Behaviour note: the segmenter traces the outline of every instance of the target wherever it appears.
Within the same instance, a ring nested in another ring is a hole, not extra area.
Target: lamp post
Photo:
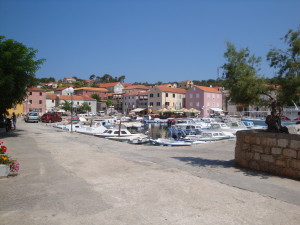
[[[70,95],[71,95],[71,134],[73,131],[73,122],[72,118],[73,114],[73,97],[74,89],[71,87],[70,87],[66,89],[66,93]]]

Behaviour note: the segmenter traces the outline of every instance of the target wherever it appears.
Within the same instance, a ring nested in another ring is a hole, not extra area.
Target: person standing
[[[13,111],[12,118],[12,119],[14,130],[16,129],[16,116],[14,112]]]

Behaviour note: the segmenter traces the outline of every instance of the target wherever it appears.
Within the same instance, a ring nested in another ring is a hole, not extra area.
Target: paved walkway
[[[233,154],[234,142],[224,142],[193,147],[184,147],[179,148],[131,145],[74,133],[63,132],[42,124],[28,124],[18,121],[18,130],[8,134],[0,134],[0,139],[4,141],[8,148],[8,153],[12,156],[18,158],[21,164],[21,169],[18,176],[0,179],[0,224],[71,224],[98,224],[109,225],[128,224],[132,225],[155,224],[181,225],[190,224],[299,224],[300,218],[299,189],[299,181],[246,171],[233,167]],[[267,186],[266,190],[260,191],[263,186]],[[284,194],[288,190],[291,196]]]

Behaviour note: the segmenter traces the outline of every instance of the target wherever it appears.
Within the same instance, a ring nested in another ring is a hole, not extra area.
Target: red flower
[[[8,151],[7,150],[7,147],[5,146],[1,146],[1,150],[4,152]]]

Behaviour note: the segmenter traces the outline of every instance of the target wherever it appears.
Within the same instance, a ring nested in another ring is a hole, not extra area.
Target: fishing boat
[[[110,128],[106,130],[102,133],[98,133],[94,134],[94,136],[103,137],[103,138],[112,137],[124,137],[131,136],[135,135],[133,134],[129,131],[127,129],[121,128],[122,129],[115,127],[117,128]]]
[[[208,142],[222,140],[226,139],[235,138],[235,136],[229,132],[227,133],[226,133],[219,131],[204,131],[200,134],[192,135],[188,135],[183,139],[194,141],[204,141]]]

